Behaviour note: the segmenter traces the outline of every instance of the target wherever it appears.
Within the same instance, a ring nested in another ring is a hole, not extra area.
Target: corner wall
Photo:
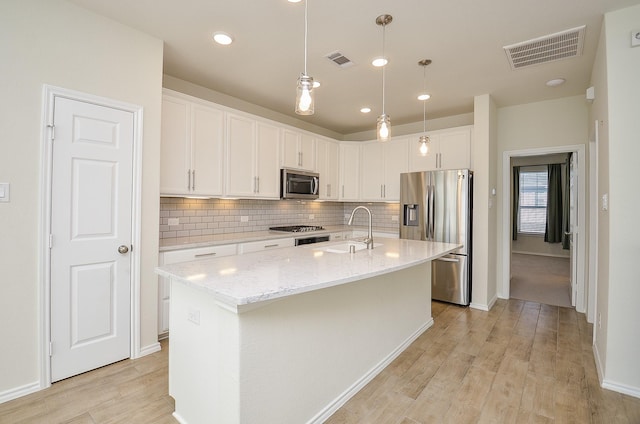
[[[40,213],[43,201],[41,144],[43,99],[43,85],[47,84],[140,105],[144,108],[142,205],[141,264],[141,347],[157,342],[157,278],[153,270],[157,263],[158,245],[158,202],[160,118],[163,42],[159,40],[92,13],[63,0],[3,0],[0,21],[1,90],[4,99],[0,106],[0,130],[3,153],[0,157],[0,181],[11,183],[11,202],[0,204],[0,268],[2,272],[0,280],[0,334],[0,402],[39,388],[41,376],[41,292]]]

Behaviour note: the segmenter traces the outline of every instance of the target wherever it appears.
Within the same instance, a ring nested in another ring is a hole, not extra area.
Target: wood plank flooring
[[[640,424],[640,400],[599,388],[591,346],[592,326],[586,323],[584,316],[571,309],[512,299],[501,300],[488,312],[433,302],[434,326],[420,337],[390,365],[332,416],[326,424],[375,423],[409,424],[454,423],[604,423]],[[167,370],[168,344],[163,340],[162,351],[137,360],[127,360],[56,383],[51,388],[0,405],[0,424],[60,424],[145,423],[173,424],[178,422],[171,416],[175,403],[167,393]]]

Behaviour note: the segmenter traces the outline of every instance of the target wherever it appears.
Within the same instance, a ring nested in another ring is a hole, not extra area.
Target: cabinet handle
[[[214,252],[209,253],[197,254],[195,256],[196,258],[201,257],[215,256],[218,253]]]
[[[326,192],[326,196],[329,197],[331,196],[331,184],[327,184]]]
[[[195,191],[195,180],[196,182],[195,174],[195,170],[192,170],[192,190]]]
[[[302,167],[302,152],[298,152],[298,166]]]
[[[383,198],[386,198],[386,184],[384,184],[383,187]]]
[[[259,193],[260,191],[260,184],[259,177],[256,177],[256,193]]]
[[[269,245],[265,245],[264,248],[270,248],[277,247],[280,245],[278,244],[271,244]]]
[[[380,190],[380,195],[382,199],[384,197],[383,192],[383,186],[381,183]]]
[[[187,170],[188,182],[187,189],[189,192],[191,185],[191,170]]]

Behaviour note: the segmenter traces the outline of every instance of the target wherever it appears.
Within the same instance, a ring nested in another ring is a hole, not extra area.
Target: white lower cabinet
[[[295,238],[286,238],[284,239],[276,239],[242,243],[238,245],[238,254],[241,254],[255,252],[278,248],[291,247],[295,245]]]
[[[225,245],[185,249],[163,252],[159,253],[159,265],[168,265],[176,263],[219,257],[230,256],[237,254],[237,244]],[[159,301],[158,310],[158,330],[159,338],[164,338],[168,336],[169,326],[170,280],[165,277],[159,277],[159,282],[158,297]]]

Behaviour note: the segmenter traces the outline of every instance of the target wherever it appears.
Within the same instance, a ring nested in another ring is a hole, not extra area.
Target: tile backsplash
[[[160,238],[169,238],[208,235],[241,232],[264,231],[272,226],[297,224],[329,226],[346,224],[351,211],[358,205],[365,205],[371,209],[373,217],[373,226],[378,229],[398,231],[398,221],[392,217],[398,217],[399,203],[356,203],[278,200],[192,199],[188,198],[160,197]],[[367,226],[369,216],[363,211],[358,211],[355,216],[354,225]],[[178,221],[169,225],[170,219]]]

